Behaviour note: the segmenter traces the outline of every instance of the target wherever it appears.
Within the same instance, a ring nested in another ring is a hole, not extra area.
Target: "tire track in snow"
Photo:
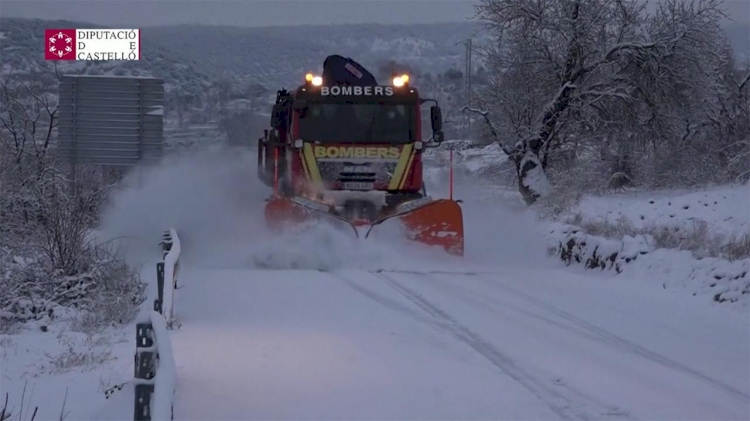
[[[482,281],[503,291],[516,296],[537,307],[568,321],[598,338],[600,342],[607,344],[619,350],[624,350],[667,368],[700,380],[730,395],[744,403],[750,403],[750,396],[734,387],[724,383],[698,371],[684,364],[677,362],[588,322],[572,314],[513,288],[499,283],[494,279],[478,276]],[[498,302],[491,298],[485,297],[489,300]],[[546,318],[539,316],[544,321]]]
[[[634,419],[628,414],[623,412],[614,405],[605,405],[580,392],[567,387],[563,389],[576,397],[567,396],[555,387],[535,377],[526,371],[518,367],[512,359],[500,351],[493,345],[476,333],[459,323],[446,312],[434,304],[428,301],[419,294],[404,286],[392,278],[382,273],[373,273],[382,280],[427,314],[433,318],[432,323],[467,345],[546,404],[550,409],[563,419],[567,420]],[[580,402],[581,398],[590,402],[584,404]]]
[[[409,307],[397,301],[384,296],[366,288],[338,273],[331,273],[335,276],[343,281],[350,288],[364,296],[387,308],[407,316],[414,320],[428,325],[432,327],[435,325],[434,321]]]
[[[511,303],[501,302],[492,297],[468,290],[438,277],[433,277],[429,279],[431,285],[440,287],[450,294],[457,297],[461,297],[465,300],[469,301],[488,310],[512,310],[532,318],[554,326],[559,329],[565,330],[599,343],[603,343],[601,337],[579,326],[567,324],[550,317],[546,317],[538,312],[534,312],[517,305]]]

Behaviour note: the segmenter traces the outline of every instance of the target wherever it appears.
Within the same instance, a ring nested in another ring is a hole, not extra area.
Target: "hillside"
[[[478,28],[469,22],[425,25],[349,25],[247,28],[207,26],[180,26],[143,29],[143,36],[157,41],[173,50],[178,50],[195,62],[201,62],[211,67],[211,74],[251,75],[257,82],[274,86],[297,84],[303,73],[322,69],[322,60],[329,54],[351,56],[376,73],[381,66],[389,60],[406,64],[418,71],[444,71],[450,68],[464,68],[464,40],[474,35]]]
[[[92,74],[151,75],[159,77],[191,94],[196,94],[200,87],[217,80],[228,79],[244,84],[259,84],[275,90],[282,85],[288,87],[297,83],[303,73],[322,69],[322,59],[329,54],[351,55],[382,78],[390,60],[406,65],[416,73],[415,82],[419,86],[419,73],[443,73],[447,69],[464,69],[464,40],[472,36],[479,44],[487,39],[475,22],[409,25],[386,25],[374,24],[282,27],[232,27],[188,25],[142,28],[143,58],[140,62],[111,63],[91,62],[61,64],[63,72]],[[51,63],[44,60],[39,50],[45,28],[62,27],[103,27],[86,22],[54,21],[2,18],[0,22],[0,50],[4,67],[8,65],[24,71],[52,68]],[[750,56],[750,44],[747,25],[732,24],[725,28],[740,60]]]
[[[103,63],[99,62],[71,63],[60,62],[60,70],[64,72],[89,74],[150,75],[164,78],[169,82],[192,92],[191,86],[225,78],[238,79],[271,87],[295,85],[303,72],[322,68],[322,59],[329,54],[340,54],[353,57],[375,71],[390,59],[418,70],[443,71],[450,68],[463,68],[464,52],[462,41],[476,33],[477,27],[469,22],[427,25],[351,25],[249,28],[206,26],[179,26],[146,28],[142,29],[142,60],[137,63]],[[52,68],[52,63],[45,61],[40,51],[44,28],[89,27],[103,27],[84,22],[34,20],[10,18],[2,18],[0,22],[0,51],[3,57],[3,64],[25,72]]]

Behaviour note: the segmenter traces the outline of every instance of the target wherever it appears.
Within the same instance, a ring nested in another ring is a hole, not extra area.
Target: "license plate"
[[[346,190],[373,190],[374,184],[375,183],[367,182],[344,182],[343,185],[343,189]]]

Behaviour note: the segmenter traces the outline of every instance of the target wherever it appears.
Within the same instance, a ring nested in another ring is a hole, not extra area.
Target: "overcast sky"
[[[83,21],[124,28],[191,23],[210,25],[259,26],[354,23],[425,23],[466,21],[472,17],[474,0],[299,0],[295,1],[281,0],[111,0],[0,0],[0,16]],[[727,0],[726,7],[733,20],[744,23],[750,22],[750,0]]]

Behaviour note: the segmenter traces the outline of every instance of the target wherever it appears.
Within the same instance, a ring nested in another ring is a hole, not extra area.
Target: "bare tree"
[[[31,151],[38,160],[43,160],[53,140],[54,130],[57,125],[57,101],[52,92],[57,82],[46,74],[20,75],[10,71],[0,82],[0,124],[4,130],[0,131],[0,146],[4,150],[13,154],[15,163],[20,166],[26,153]]]
[[[29,231],[30,224],[40,220],[41,204],[35,192],[35,188],[41,180],[52,172],[50,151],[54,145],[57,122],[57,104],[53,93],[56,82],[52,76],[47,74],[22,74],[11,72],[0,81],[0,217],[4,222],[0,234],[11,232],[16,236]]]
[[[465,94],[463,84],[464,76],[462,72],[456,69],[449,69],[443,73],[434,75],[427,73],[422,73],[420,77],[415,78],[416,83],[420,90],[422,96],[434,99],[439,103],[443,111],[443,117],[444,131],[447,137],[452,138],[468,138],[470,135],[461,124],[462,118],[462,108],[465,103]],[[423,113],[422,127],[426,128],[430,128],[429,114]]]
[[[716,101],[717,107],[708,114],[707,118],[722,142],[714,147],[726,172],[729,179],[742,182],[750,180],[750,64],[742,71],[734,70],[733,62],[729,62],[726,71],[722,79],[727,89],[724,94],[718,96]]]

